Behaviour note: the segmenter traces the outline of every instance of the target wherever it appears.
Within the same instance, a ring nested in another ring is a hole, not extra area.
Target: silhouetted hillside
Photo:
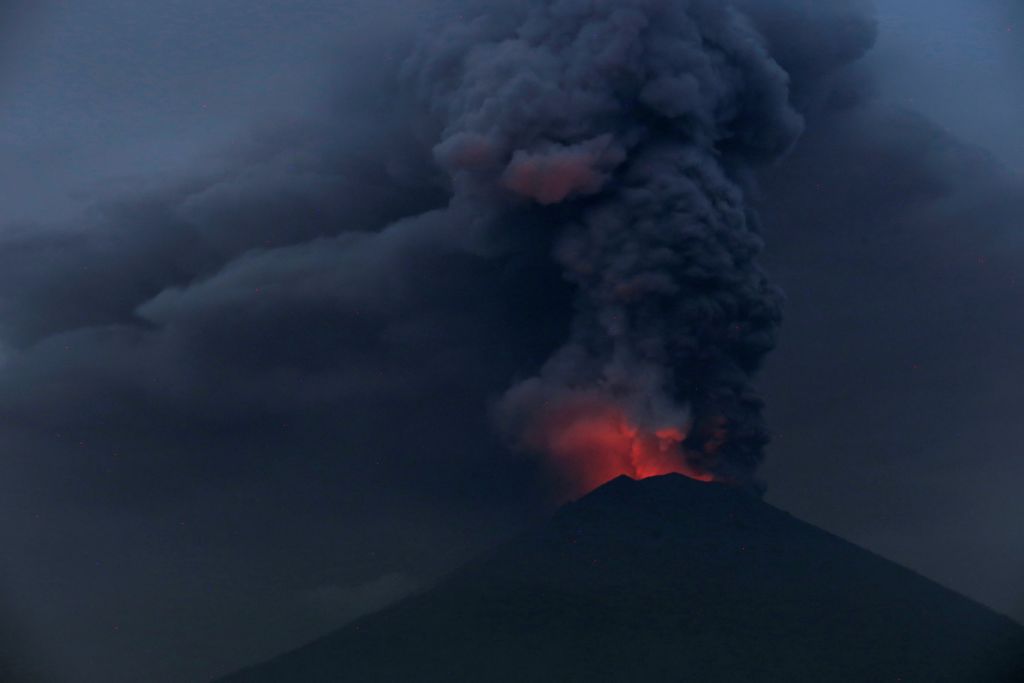
[[[434,588],[281,657],[222,679],[220,683],[507,682],[737,682],[998,682],[1024,681],[1024,627],[916,574],[799,520],[735,489],[672,475],[639,481],[619,478],[560,510],[547,525],[524,534],[454,574]]]

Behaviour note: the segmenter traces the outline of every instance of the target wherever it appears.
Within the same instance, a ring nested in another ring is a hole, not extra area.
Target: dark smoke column
[[[789,79],[743,11],[724,0],[511,0],[494,3],[425,41],[406,66],[406,73],[441,124],[434,156],[452,177],[453,204],[465,204],[496,224],[528,202],[549,213],[560,231],[553,257],[578,291],[571,336],[534,377],[511,388],[501,403],[501,417],[524,445],[549,454],[568,479],[589,468],[637,474],[677,471],[750,483],[768,437],[751,379],[773,344],[780,317],[780,296],[756,264],[762,243],[739,181],[752,165],[771,161],[786,151],[799,135],[803,122],[789,102]]]

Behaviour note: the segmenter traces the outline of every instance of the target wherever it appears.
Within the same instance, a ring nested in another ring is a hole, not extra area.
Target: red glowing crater
[[[637,479],[673,473],[678,473],[702,481],[714,481],[713,476],[696,468],[687,462],[683,446],[686,434],[675,427],[645,430],[632,423],[623,409],[613,405],[587,401],[579,404],[557,408],[541,418],[528,436],[529,446],[547,455],[551,466],[566,487],[566,496],[571,497],[586,493],[619,476],[624,475]]]

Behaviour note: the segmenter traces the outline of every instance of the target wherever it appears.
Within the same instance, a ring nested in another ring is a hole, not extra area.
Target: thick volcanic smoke
[[[681,473],[695,479],[710,481],[713,476],[692,467],[682,451],[686,435],[677,428],[669,427],[652,430],[643,430],[637,427],[622,408],[596,399],[589,401],[577,397],[544,411],[527,428],[524,441],[530,448],[549,455],[552,468],[565,484],[567,496],[583,494],[622,474],[638,479],[672,473]]]
[[[580,490],[622,473],[639,476],[676,471],[698,476],[750,483],[768,437],[751,379],[774,342],[782,298],[755,263],[762,246],[755,219],[745,200],[744,178],[751,165],[776,159],[792,145],[802,129],[802,118],[790,104],[789,78],[739,4],[714,0],[538,0],[500,3],[427,39],[407,65],[407,73],[442,123],[434,157],[451,174],[456,201],[474,206],[481,216],[503,225],[499,218],[532,202],[557,228],[553,257],[577,292],[570,337],[535,376],[510,388],[498,413],[524,446],[550,454],[557,470]]]

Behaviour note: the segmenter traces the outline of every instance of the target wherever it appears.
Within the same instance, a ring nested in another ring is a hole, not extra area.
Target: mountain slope
[[[352,683],[368,681],[600,682],[917,681],[932,683],[947,681],[1024,681],[1024,627],[924,578],[733,489],[672,475],[639,481],[619,478],[560,510],[547,526],[528,532],[459,571],[434,588],[281,657],[222,679],[219,683]]]

